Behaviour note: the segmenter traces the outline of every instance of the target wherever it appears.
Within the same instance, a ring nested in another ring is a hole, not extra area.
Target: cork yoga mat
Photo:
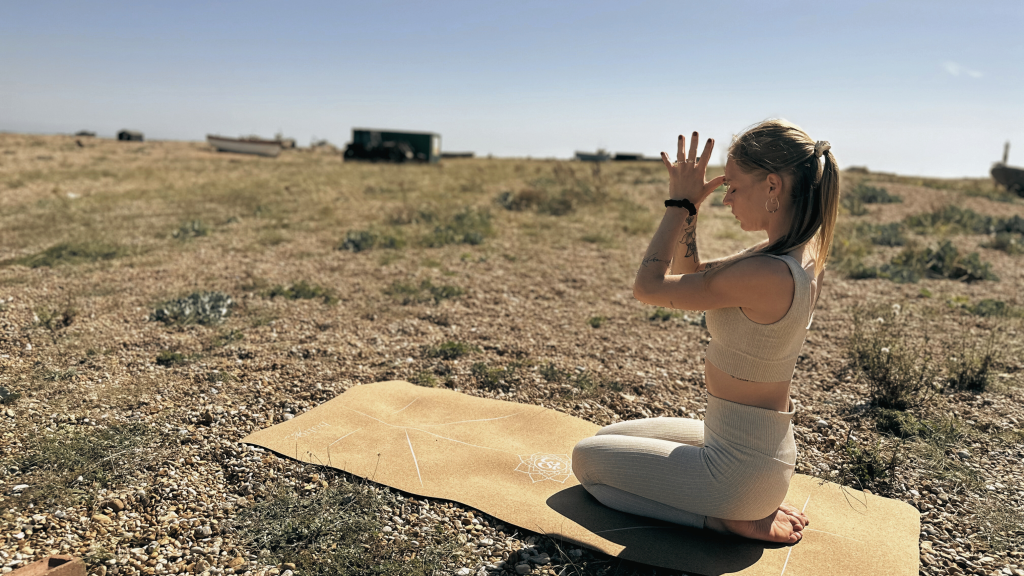
[[[918,572],[919,514],[913,506],[800,475],[794,476],[786,501],[805,510],[811,521],[801,542],[793,546],[766,544],[678,526],[608,509],[588,494],[572,475],[570,458],[575,443],[600,429],[595,424],[543,407],[473,397],[449,390],[418,387],[406,382],[394,381],[358,386],[292,420],[257,432],[241,440],[305,462],[326,465],[415,495],[455,501],[480,510],[513,525],[633,561],[696,574],[740,574],[780,576],[878,574],[915,576]]]

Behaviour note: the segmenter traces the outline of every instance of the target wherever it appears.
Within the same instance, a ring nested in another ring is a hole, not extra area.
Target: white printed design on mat
[[[537,453],[529,456],[519,455],[521,462],[514,471],[527,473],[534,483],[547,480],[564,483],[572,473],[570,456],[565,454],[545,454]]]

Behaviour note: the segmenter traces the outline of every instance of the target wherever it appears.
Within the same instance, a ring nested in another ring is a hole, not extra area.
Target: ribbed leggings
[[[710,395],[705,420],[660,417],[621,422],[604,427],[594,436],[580,441],[574,449],[572,460],[573,473],[588,492],[605,505],[621,511],[702,529],[706,516],[734,520],[759,520],[774,512],[784,499],[795,467],[796,453],[792,423],[793,410],[781,412],[734,403]]]

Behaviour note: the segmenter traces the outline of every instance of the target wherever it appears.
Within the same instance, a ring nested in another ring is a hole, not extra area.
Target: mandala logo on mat
[[[564,483],[572,473],[570,456],[566,454],[544,454],[539,453],[528,456],[518,455],[521,461],[515,470],[529,475],[534,483],[547,480]]]

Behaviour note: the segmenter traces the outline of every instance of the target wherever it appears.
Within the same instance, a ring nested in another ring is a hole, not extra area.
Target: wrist
[[[679,208],[687,211],[691,216],[696,215],[698,207],[689,199],[677,199],[673,198],[664,201],[665,207],[675,208]]]

